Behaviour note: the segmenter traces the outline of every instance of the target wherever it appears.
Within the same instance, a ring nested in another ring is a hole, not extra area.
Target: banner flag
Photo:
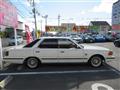
[[[28,44],[33,41],[33,39],[31,33],[29,29],[29,26],[27,25],[25,25],[26,36],[27,44]]]

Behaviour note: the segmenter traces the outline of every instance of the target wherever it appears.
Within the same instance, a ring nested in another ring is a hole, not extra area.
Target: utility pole
[[[36,39],[36,37],[37,26],[36,15],[36,10],[35,5],[35,1],[33,0],[33,10],[34,18],[35,24],[34,22],[35,26],[34,35]]]
[[[40,35],[42,38],[42,19],[40,22],[41,26],[41,30],[39,31],[41,31],[41,35]]]
[[[61,17],[59,13],[58,18],[58,26],[60,26],[60,17]]]
[[[42,30],[42,20],[40,21],[41,27],[41,32]]]
[[[47,26],[47,21],[48,15],[44,15],[46,16],[42,16],[45,20],[45,26]]]
[[[48,15],[43,16],[41,17],[45,19],[45,29],[47,25],[47,23]]]

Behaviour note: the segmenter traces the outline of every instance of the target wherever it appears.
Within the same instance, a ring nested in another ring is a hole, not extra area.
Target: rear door
[[[38,57],[43,61],[41,62],[52,62],[50,63],[59,62],[57,61],[58,55],[58,40],[56,39],[44,39],[35,50],[35,53],[37,56]]]

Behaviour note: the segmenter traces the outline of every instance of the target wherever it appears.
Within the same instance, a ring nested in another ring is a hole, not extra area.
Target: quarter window
[[[58,40],[56,39],[46,39],[42,41],[42,43],[37,47],[42,48],[58,48]]]

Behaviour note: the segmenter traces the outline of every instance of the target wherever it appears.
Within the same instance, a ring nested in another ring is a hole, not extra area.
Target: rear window
[[[23,48],[27,48],[32,47],[41,39],[37,39],[28,44],[23,47]]]

